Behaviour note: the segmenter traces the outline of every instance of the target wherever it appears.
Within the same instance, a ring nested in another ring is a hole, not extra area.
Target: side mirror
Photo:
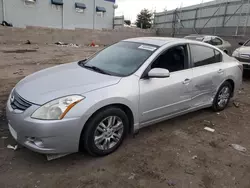
[[[153,68],[155,69],[151,69],[148,73],[148,77],[151,78],[165,78],[170,76],[170,72],[166,69],[160,68]]]
[[[240,46],[244,45],[244,42],[240,42],[238,43]]]

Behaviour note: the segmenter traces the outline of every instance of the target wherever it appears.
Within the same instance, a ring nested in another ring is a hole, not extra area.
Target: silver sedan
[[[124,40],[108,47],[88,59],[57,66],[43,70],[28,76],[19,82],[12,91],[7,102],[7,115],[9,130],[18,143],[34,151],[45,154],[73,153],[83,149],[87,150],[90,154],[101,156],[109,154],[119,147],[127,134],[137,132],[140,128],[193,111],[208,107],[212,107],[216,112],[225,109],[229,102],[241,85],[242,79],[242,65],[235,59],[230,57],[217,48],[205,43],[183,39],[148,37],[150,38],[137,38]]]
[[[226,53],[227,54],[229,54],[231,51],[231,45],[228,41],[224,40],[221,38],[217,36],[205,35],[198,35],[194,34],[196,35],[190,35],[183,38],[188,39],[200,41],[210,44],[220,49]]]

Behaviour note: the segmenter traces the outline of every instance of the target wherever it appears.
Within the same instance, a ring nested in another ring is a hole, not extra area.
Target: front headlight
[[[45,104],[39,108],[33,113],[31,117],[36,119],[47,120],[56,120],[63,119],[64,117],[71,108],[72,108],[78,103],[84,99],[84,97],[79,95],[75,95],[71,96],[68,96],[54,100]]]
[[[236,49],[233,53],[232,56],[235,57],[239,57],[240,55],[239,50]]]

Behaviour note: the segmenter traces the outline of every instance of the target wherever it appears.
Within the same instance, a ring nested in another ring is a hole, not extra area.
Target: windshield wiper
[[[79,61],[78,64],[79,65],[82,67],[84,67],[84,65],[86,61],[86,59]]]
[[[103,74],[110,75],[112,75],[103,70],[95,66],[85,65],[82,66],[88,69],[90,69]]]

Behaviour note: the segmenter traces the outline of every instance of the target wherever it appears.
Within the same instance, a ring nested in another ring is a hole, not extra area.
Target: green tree
[[[144,29],[146,29],[151,28],[152,24],[152,19],[153,15],[148,9],[145,9],[141,10],[140,14],[137,15],[137,18],[136,23],[137,27]]]

